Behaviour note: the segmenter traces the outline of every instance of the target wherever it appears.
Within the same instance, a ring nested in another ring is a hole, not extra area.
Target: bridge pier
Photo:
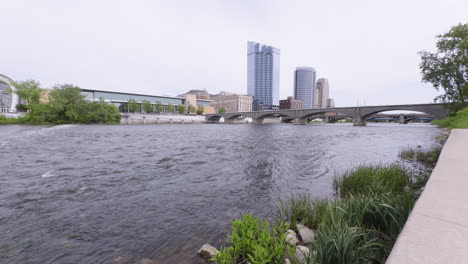
[[[295,120],[295,124],[300,125],[306,125],[307,123],[307,118],[296,118]]]
[[[405,121],[405,116],[402,114],[400,114],[399,119],[399,124],[407,124]]]
[[[353,120],[353,125],[356,126],[366,126],[366,122],[365,118],[364,118],[360,116],[358,117],[354,117]]]

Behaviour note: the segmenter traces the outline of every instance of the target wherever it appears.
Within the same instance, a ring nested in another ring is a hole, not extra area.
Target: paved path
[[[386,263],[391,264],[457,264],[468,263],[468,129],[454,129],[444,147],[438,162],[422,194],[416,204]]]

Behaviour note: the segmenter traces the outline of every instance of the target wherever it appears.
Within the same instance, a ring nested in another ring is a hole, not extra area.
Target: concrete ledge
[[[391,264],[402,264],[406,263],[417,264],[437,264],[441,263],[446,264],[468,263],[468,129],[453,129],[443,149],[438,162],[422,194],[417,202],[394,247],[386,263]]]

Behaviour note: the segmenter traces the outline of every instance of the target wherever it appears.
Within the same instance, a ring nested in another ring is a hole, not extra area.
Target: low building
[[[191,90],[184,94],[178,96],[183,97],[183,95],[187,94],[191,95],[195,95],[197,99],[207,100],[210,99],[210,95],[206,89],[202,89],[204,90]]]
[[[19,98],[15,93],[11,92],[14,87],[12,86],[13,80],[10,78],[2,74],[0,74],[0,112],[16,112],[16,106],[19,102]]]
[[[224,108],[228,112],[252,112],[252,105],[253,97],[249,95],[242,95],[224,92],[219,93],[219,94],[211,96],[212,101],[212,105],[217,113],[219,109]]]
[[[155,109],[156,104],[162,104],[163,108],[163,113],[172,113],[177,112],[177,106],[186,106],[186,111],[189,104],[196,107],[203,106],[204,110],[204,114],[210,114],[215,113],[214,109],[211,105],[212,100],[197,99],[195,95],[189,95],[182,97],[176,97],[153,95],[117,92],[88,89],[81,89],[81,93],[84,95],[86,100],[95,101],[104,100],[105,102],[114,104],[119,108],[121,112],[128,112],[128,101],[133,100],[140,105],[140,110],[143,101],[148,101],[153,105],[153,109]],[[169,106],[173,106],[173,112]]]
[[[295,99],[294,97],[290,96],[286,98],[288,99],[282,100],[280,100],[279,110],[280,109],[302,109],[304,105],[304,102],[301,100]]]

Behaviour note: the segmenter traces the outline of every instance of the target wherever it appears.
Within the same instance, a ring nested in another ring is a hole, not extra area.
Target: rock
[[[303,246],[297,246],[296,252],[295,252],[294,256],[298,262],[299,263],[305,263],[308,255],[309,255],[309,249],[307,247]]]
[[[204,244],[200,249],[198,252],[198,255],[202,258],[208,261],[216,255],[218,254],[218,250],[209,244]]]
[[[291,230],[287,230],[286,233],[286,242],[291,245],[296,245],[298,242],[297,235],[295,231]]]
[[[300,224],[297,224],[297,226],[298,232],[304,244],[308,244],[314,241],[315,235],[313,231],[307,227]]]
[[[285,258],[283,264],[291,264],[291,261],[287,258]]]

